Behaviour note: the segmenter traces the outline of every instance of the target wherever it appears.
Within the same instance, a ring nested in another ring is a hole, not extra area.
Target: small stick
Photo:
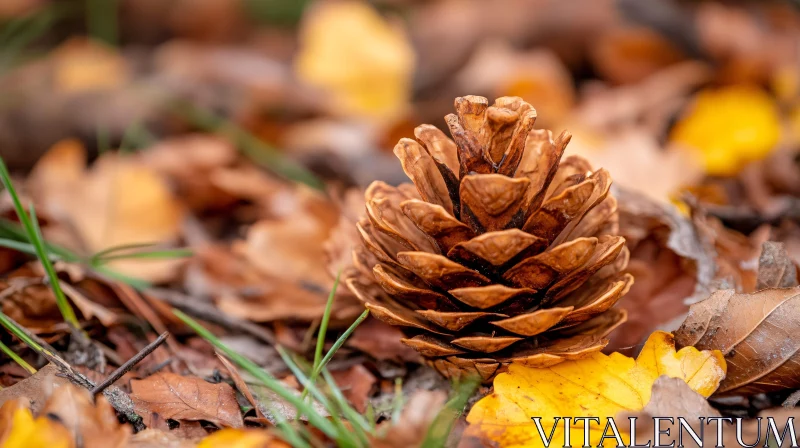
[[[797,390],[788,396],[784,402],[782,404],[783,407],[791,409],[792,408],[796,407],[800,401],[800,390]]]
[[[146,346],[135,355],[109,375],[106,379],[91,389],[92,396],[100,393],[119,379],[163,343],[170,334],[167,332],[163,332],[157,339]]]

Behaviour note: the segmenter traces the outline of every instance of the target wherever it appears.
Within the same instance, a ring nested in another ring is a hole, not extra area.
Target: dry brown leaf
[[[213,384],[196,377],[179,375],[171,373],[159,373],[142,380],[131,380],[131,397],[136,405],[137,412],[146,419],[156,413],[161,419],[173,419],[179,421],[191,421],[206,420],[217,425],[237,428],[243,426],[243,422],[233,388],[224,383]]]
[[[30,377],[23,380],[11,386],[0,390],[0,406],[8,401],[22,398],[30,402],[30,409],[37,415],[44,405],[47,398],[55,388],[69,384],[69,380],[56,375],[59,371],[53,364],[47,364]]]
[[[630,84],[638,82],[666,67],[680,61],[684,55],[666,38],[649,28],[645,27],[629,27],[621,26],[611,28],[600,36],[590,48],[590,55],[595,68],[602,77],[616,84]]]
[[[655,201],[644,195],[620,187],[616,192],[619,216],[619,234],[625,237],[627,246],[630,251],[630,259],[626,271],[634,276],[635,281],[625,299],[617,305],[628,312],[628,320],[615,332],[610,335],[610,347],[624,353],[638,347],[650,333],[656,330],[671,331],[679,327],[689,309],[689,303],[706,296],[714,274],[714,254],[704,250],[690,221],[670,205]]]
[[[127,425],[121,425],[114,410],[103,395],[98,395],[94,401],[88,390],[69,384],[62,387],[58,387],[48,399],[40,413],[63,424],[72,434],[74,439],[82,441],[81,446],[88,448],[121,448],[125,446],[131,435],[131,427]]]
[[[360,325],[346,341],[345,345],[359,350],[378,360],[390,360],[400,362],[422,363],[422,361],[417,351],[400,342],[403,337],[403,333],[397,328],[373,318],[368,318],[365,322]]]
[[[160,430],[148,428],[133,435],[130,440],[126,448],[194,448],[196,444],[190,440],[178,437],[172,433]]]
[[[92,253],[112,247],[130,244],[167,244],[176,242],[180,235],[183,207],[172,195],[167,186],[157,173],[133,158],[120,154],[107,154],[98,159],[88,171],[85,167],[86,149],[77,141],[65,141],[56,145],[37,163],[28,180],[27,186],[46,214],[75,232],[68,240],[59,242],[83,253]],[[122,273],[156,282],[172,279],[183,260],[119,260],[110,262],[109,266]]]
[[[304,187],[296,187],[273,200],[273,216],[256,222],[248,230],[245,240],[233,241],[231,249],[215,246],[199,249],[197,256],[197,277],[187,285],[188,289],[214,297],[221,311],[241,318],[256,321],[272,321],[282,319],[312,321],[322,316],[329,293],[333,286],[335,275],[331,275],[326,264],[326,244],[339,220],[339,210],[336,204],[319,193]],[[337,289],[332,316],[334,325],[348,324],[364,309],[351,292],[343,286]]]
[[[345,370],[335,371],[331,372],[335,383],[342,392],[345,397],[353,405],[355,409],[362,413],[366,411],[370,395],[377,381],[374,375],[362,364],[357,364]]]
[[[759,259],[759,264],[756,290],[760,290],[768,288],[789,288],[794,286],[798,286],[797,271],[797,267],[789,257],[783,243],[767,241],[763,243],[761,255]]]
[[[750,294],[737,294],[732,290],[717,291],[705,300],[693,305],[685,322],[676,333],[676,341],[679,346],[694,346],[700,349],[721,350],[728,364],[728,373],[717,391],[717,395],[752,395],[758,393],[800,388],[800,340],[794,333],[800,325],[800,287],[784,289],[767,289]]]

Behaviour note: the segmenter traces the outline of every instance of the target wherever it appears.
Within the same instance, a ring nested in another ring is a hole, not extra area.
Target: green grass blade
[[[240,367],[249,373],[290,404],[295,407],[298,413],[302,413],[306,415],[310,424],[332,439],[336,440],[339,434],[335,425],[317,413],[312,406],[306,403],[284,386],[281,382],[248,359],[229,348],[215,336],[196,321],[179,310],[173,308],[173,313],[182,321],[224,354]]]
[[[461,414],[469,399],[475,391],[480,383],[479,377],[470,377],[457,382],[454,386],[454,396],[447,402],[445,406],[437,415],[430,427],[423,442],[420,446],[423,448],[437,448],[444,447],[451,432],[455,422]]]
[[[95,39],[102,41],[110,45],[117,45],[118,37],[118,9],[117,0],[86,0],[86,19],[88,34]]]
[[[168,249],[140,251],[117,253],[112,253],[98,256],[97,254],[93,255],[90,260],[91,265],[101,264],[116,260],[141,259],[157,260],[168,259],[185,258],[193,256],[193,250],[186,248],[177,248],[175,249]]]
[[[28,243],[19,242],[19,241],[2,238],[0,238],[0,246],[18,251],[24,253],[35,256],[37,254],[34,246]]]
[[[322,374],[330,391],[331,395],[339,408],[347,419],[352,423],[359,436],[366,445],[369,445],[366,432],[371,431],[370,425],[364,417],[351,406],[336,383],[333,377],[327,369],[323,369]]]
[[[25,230],[21,225],[4,219],[0,219],[0,236],[28,244],[29,240]],[[82,259],[78,255],[67,249],[47,242],[45,240],[45,248],[47,252],[54,254],[59,258],[68,262],[78,262]]]
[[[7,316],[4,313],[0,312],[0,323],[4,328],[19,339],[28,346],[35,351],[40,353],[46,350],[42,346],[32,339],[21,329]]]
[[[19,365],[31,374],[34,374],[38,371],[34,368],[18,355],[15,353],[7,346],[4,343],[0,342],[0,350],[8,356]]]
[[[267,144],[250,133],[231,122],[215,115],[211,112],[195,105],[183,102],[174,104],[174,110],[193,125],[207,132],[219,132],[232,140],[243,154],[258,164],[287,179],[303,183],[315,189],[324,189],[324,183],[311,172],[301,165],[287,158],[277,149]]]
[[[306,387],[317,401],[327,410],[331,417],[331,421],[338,427],[339,435],[335,440],[340,447],[359,447],[359,442],[344,424],[339,414],[339,409],[318,389],[316,385],[310,383],[309,379],[298,365],[286,351],[281,347],[277,347],[278,352],[284,362],[300,384]]]
[[[320,372],[327,364],[355,330],[369,315],[369,310],[365,310],[336,341],[319,364],[311,374],[318,376]]]
[[[25,211],[11,181],[7,168],[1,157],[0,159],[0,179],[12,198],[16,212],[27,234],[29,241],[35,248],[37,256],[45,270],[50,281],[50,285],[54,293],[57,305],[65,321],[76,330],[80,329],[80,325],[74,311],[60,287],[57,275],[45,247],[44,240],[41,233],[33,204],[30,205],[30,217]]]
[[[310,382],[314,384],[319,374],[319,366],[322,360],[322,354],[324,347],[325,340],[336,292],[339,286],[341,271],[338,272],[333,285],[328,297],[325,310],[324,311],[320,325],[316,343],[314,360],[312,372],[310,378]],[[308,390],[304,389],[302,395],[305,399]]]

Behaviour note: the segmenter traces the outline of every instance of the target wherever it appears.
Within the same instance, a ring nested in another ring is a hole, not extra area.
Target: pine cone
[[[553,141],[550,131],[533,129],[536,111],[518,97],[501,97],[490,107],[485,97],[467,96],[455,99],[456,113],[445,117],[454,141],[430,124],[415,128],[416,141],[402,138],[393,150],[416,187],[408,183],[395,187],[375,181],[365,193],[367,215],[357,223],[364,244],[353,252],[357,274],[347,277],[347,284],[377,319],[402,327],[407,336],[403,342],[420,352],[433,367],[448,378],[476,371],[486,383],[512,362],[542,368],[599,351],[609,342],[603,337],[626,319],[625,311],[610,308],[629,290],[634,278],[623,272],[629,255],[617,231],[616,199],[608,195],[611,181],[607,170],[593,171],[587,160],[574,156],[560,160],[571,135],[565,132]]]

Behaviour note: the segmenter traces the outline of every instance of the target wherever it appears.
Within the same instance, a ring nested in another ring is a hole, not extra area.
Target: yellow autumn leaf
[[[718,387],[726,372],[726,364],[720,351],[699,351],[692,347],[685,347],[676,353],[673,336],[665,332],[655,332],[649,337],[637,360],[617,353],[609,355],[597,353],[583,359],[565,362],[546,368],[534,368],[512,363],[508,372],[498,375],[494,381],[494,392],[477,402],[467,417],[469,425],[466,434],[490,440],[502,447],[538,447],[544,445],[532,417],[539,417],[545,435],[549,435],[556,422],[556,417],[599,417],[599,423],[590,423],[592,447],[598,445],[609,417],[614,417],[622,411],[635,411],[643,409],[650,399],[652,385],[658,377],[664,375],[684,380],[695,391],[706,397],[710,396]],[[570,438],[573,446],[582,446],[584,441],[583,422],[570,424]],[[562,419],[555,428],[552,440],[560,446],[564,438],[564,425]],[[614,439],[606,440],[608,444],[615,445]]]
[[[403,31],[390,25],[376,10],[363,1],[324,2],[319,4],[306,16],[301,32],[301,48],[295,63],[295,69],[299,78],[330,93],[338,110],[346,114],[387,119],[394,119],[404,112],[410,98],[412,78],[415,60],[413,49]]]
[[[262,430],[252,430],[228,428],[216,432],[204,438],[197,446],[197,448],[269,448],[289,447],[289,446],[276,439],[266,431]]]
[[[732,175],[737,173],[745,163],[763,158],[774,149],[780,138],[781,126],[777,106],[772,97],[758,88],[745,86],[733,86],[720,89],[703,91],[698,94],[690,111],[676,125],[670,137],[672,141],[695,150],[704,163],[708,173],[714,175]]]
[[[0,448],[72,448],[74,445],[69,431],[63,426],[45,417],[41,417],[34,419],[30,410],[26,408],[19,408],[14,411],[10,428],[10,432]]]

